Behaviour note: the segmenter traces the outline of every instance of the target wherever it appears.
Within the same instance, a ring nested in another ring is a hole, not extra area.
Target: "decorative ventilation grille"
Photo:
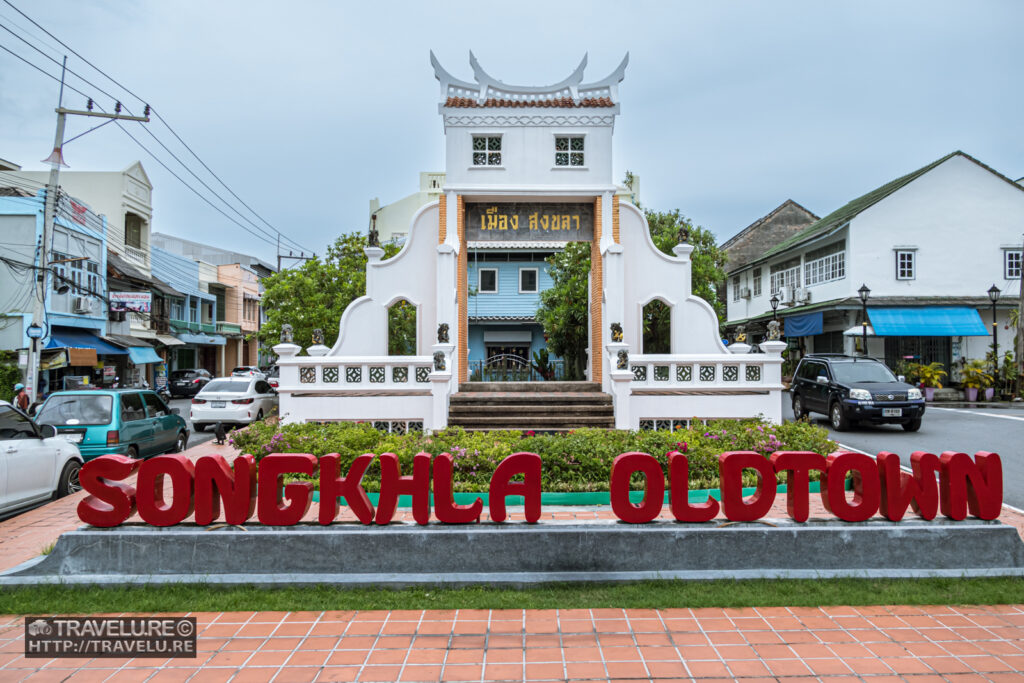
[[[338,383],[339,379],[339,368],[335,366],[331,367],[324,367],[322,371],[323,377],[323,382],[328,383]]]
[[[746,366],[746,381],[751,382],[757,382],[761,381],[761,366]]]
[[[631,369],[632,369],[634,381],[647,381],[647,367],[644,365],[633,365]]]
[[[693,365],[682,365],[676,367],[676,380],[680,382],[688,382],[692,381],[693,371]]]
[[[304,367],[300,367],[300,383],[315,383],[316,379],[316,367],[306,366]]]
[[[699,375],[700,381],[707,382],[713,382],[716,378],[716,366],[712,365],[700,365]]]
[[[739,366],[735,365],[725,365],[723,368],[723,380],[729,382],[734,382],[738,381],[739,375]]]
[[[415,373],[416,371],[416,383],[425,383],[429,381],[429,376],[432,369],[428,366],[424,366],[422,367],[417,367]]]
[[[362,380],[362,366],[346,367],[346,382],[351,383],[360,383]]]
[[[669,366],[665,365],[659,365],[654,367],[654,371],[653,373],[655,381],[669,381]]]
[[[392,371],[392,381],[396,383],[404,383],[408,382],[408,368],[403,366],[393,366]]]
[[[369,369],[369,381],[372,383],[384,383],[386,378],[385,368],[382,366],[371,366]]]

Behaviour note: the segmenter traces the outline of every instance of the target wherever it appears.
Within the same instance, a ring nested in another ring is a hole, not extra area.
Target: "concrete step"
[[[556,428],[563,429],[569,429],[581,427],[601,427],[610,428],[614,427],[614,416],[528,416],[511,415],[504,417],[498,417],[497,416],[459,416],[458,419],[450,417],[449,424],[461,426],[466,428],[475,427],[479,429],[524,429],[543,430]]]
[[[600,406],[612,404],[611,396],[601,393],[584,392],[564,393],[545,393],[539,394],[504,392],[489,392],[475,393],[459,392],[451,396],[450,403],[453,407],[460,405],[544,405],[548,406],[587,405]]]
[[[511,414],[520,415],[547,415],[578,416],[597,415],[610,416],[615,415],[612,404],[595,406],[583,405],[560,405],[556,406],[546,405],[518,405],[514,406],[500,405],[486,405],[468,404],[458,405],[452,404],[449,413],[450,417],[465,416],[503,416]]]
[[[464,382],[459,385],[459,393],[509,392],[522,393],[542,393],[591,392],[601,393],[601,383],[593,382],[570,382],[552,381],[550,382]]]

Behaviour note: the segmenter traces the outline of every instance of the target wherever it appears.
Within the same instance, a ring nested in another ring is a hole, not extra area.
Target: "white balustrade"
[[[776,378],[782,362],[781,356],[748,353],[729,355],[630,355],[629,360],[629,369],[632,374],[630,385],[633,392],[651,390],[717,392],[725,392],[741,390],[775,390],[783,388]]]
[[[128,260],[133,261],[144,266],[148,266],[148,252],[125,244],[124,249],[124,253]]]
[[[429,394],[431,390],[431,374],[433,370],[433,359],[429,356],[343,357],[338,356],[294,356],[280,359],[281,379],[280,393],[326,392],[342,394],[357,392],[361,394],[374,393],[418,393]]]

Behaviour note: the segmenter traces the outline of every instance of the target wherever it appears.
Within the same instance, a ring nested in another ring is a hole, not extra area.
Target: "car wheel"
[[[793,396],[792,405],[795,420],[799,420],[805,417],[807,413],[804,409],[800,395],[798,394]]]
[[[183,432],[179,432],[174,445],[170,453],[181,453],[187,449],[187,443],[188,439],[186,434]]]
[[[916,432],[920,429],[922,422],[921,418],[916,418],[916,419],[903,423],[902,426],[905,431],[912,432]]]
[[[138,459],[139,455],[137,447],[133,446],[129,446],[126,452],[126,457],[133,459]]]
[[[844,413],[840,401],[834,401],[831,406],[830,411],[830,422],[834,430],[839,431],[846,431],[850,426],[850,422]]]
[[[205,432],[208,427],[208,425],[204,423],[191,423],[194,429],[199,432]]]
[[[81,465],[78,461],[72,460],[65,465],[60,476],[55,494],[55,498],[60,498],[81,490],[81,486],[79,480],[79,476]]]
[[[260,421],[263,420],[264,414],[262,410],[263,409],[260,409],[257,414],[256,419],[256,421]]]

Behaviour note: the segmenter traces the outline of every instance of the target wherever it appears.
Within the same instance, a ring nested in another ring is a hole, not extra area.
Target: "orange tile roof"
[[[461,97],[448,97],[444,106],[455,108],[528,108],[570,108],[593,107],[615,107],[614,103],[609,97],[581,99],[578,104],[568,97],[527,101],[489,98],[481,105],[476,99]]]

